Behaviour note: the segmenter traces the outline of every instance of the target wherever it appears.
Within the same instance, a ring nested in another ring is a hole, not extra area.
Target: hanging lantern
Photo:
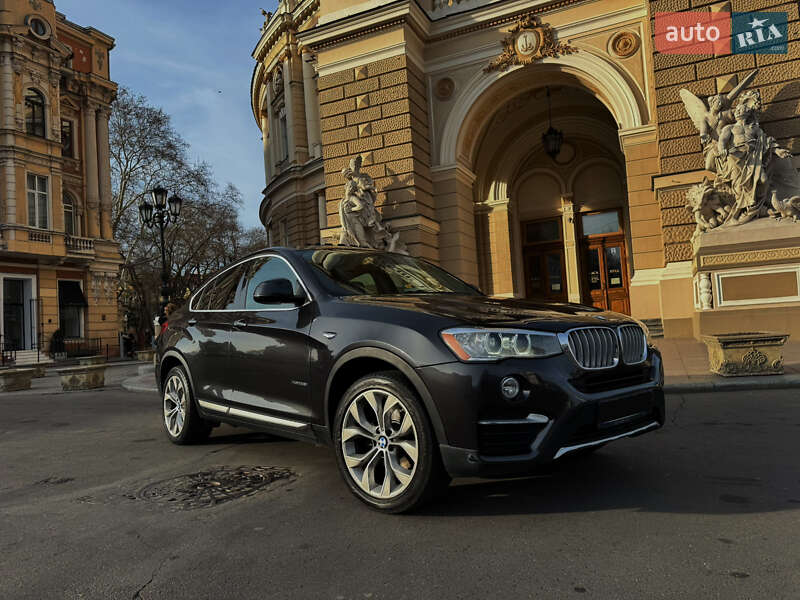
[[[546,90],[548,105],[549,129],[541,136],[545,151],[551,158],[555,159],[560,152],[563,141],[563,132],[554,128],[552,125],[551,100],[549,86]]]

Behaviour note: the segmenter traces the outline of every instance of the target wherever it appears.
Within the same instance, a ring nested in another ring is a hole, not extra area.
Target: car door
[[[217,403],[228,403],[233,395],[233,380],[227,368],[229,359],[232,323],[235,319],[236,295],[242,274],[242,268],[240,264],[225,271],[209,282],[192,300],[187,324],[189,337],[193,340],[192,351],[187,357],[197,398],[202,401]]]
[[[263,305],[255,302],[252,295],[259,283],[273,279],[286,279],[290,281],[297,296],[303,295],[310,300],[307,292],[294,271],[285,259],[276,255],[256,257],[248,262],[239,288],[245,291],[244,309],[237,313],[231,332],[231,346],[229,370],[235,381],[234,402],[268,417],[266,421],[280,425],[295,426],[299,423],[307,423],[311,420],[310,396],[309,357],[310,341],[308,336],[313,315],[313,304],[307,301],[302,307],[295,304]]]

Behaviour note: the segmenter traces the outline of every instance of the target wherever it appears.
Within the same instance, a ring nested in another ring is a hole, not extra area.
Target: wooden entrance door
[[[582,215],[582,222],[584,233],[582,246],[584,279],[584,302],[595,307],[630,315],[629,286],[626,246],[618,211],[610,211],[605,213],[597,213]]]
[[[564,248],[538,248],[524,250],[526,290],[526,298],[557,302],[566,302],[567,298]]]
[[[526,297],[533,299],[556,302],[567,302],[567,286],[564,250],[562,236],[561,220],[557,218],[523,223],[522,228],[523,252],[525,275]]]

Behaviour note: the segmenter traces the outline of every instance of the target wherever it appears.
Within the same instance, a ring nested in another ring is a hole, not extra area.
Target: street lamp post
[[[150,191],[152,203],[148,201],[147,196],[143,197],[138,206],[141,222],[152,230],[156,226],[159,231],[159,236],[161,256],[161,269],[160,316],[164,316],[169,294],[168,283],[168,273],[165,247],[164,232],[168,224],[176,221],[181,212],[182,201],[179,197],[174,195],[168,198],[167,190],[159,186]]]

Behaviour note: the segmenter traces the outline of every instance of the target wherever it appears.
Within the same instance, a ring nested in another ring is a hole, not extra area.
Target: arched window
[[[26,132],[30,135],[41,137],[45,137],[45,105],[44,96],[37,90],[30,88],[26,91],[25,99],[26,121]]]
[[[64,193],[63,196],[64,224],[64,230],[67,235],[77,235],[75,215],[75,205],[72,197],[68,193]]]

